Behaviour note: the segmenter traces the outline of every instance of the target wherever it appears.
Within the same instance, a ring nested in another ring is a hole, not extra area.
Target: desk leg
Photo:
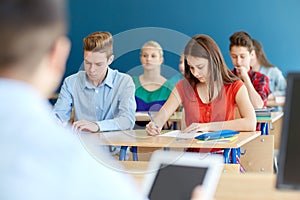
[[[128,147],[129,146],[121,146],[120,155],[119,156],[119,160],[122,161],[126,160],[126,151]]]
[[[177,122],[173,122],[173,130],[177,130]]]
[[[268,123],[266,122],[262,122],[264,123],[260,123],[261,129],[261,135],[268,135],[269,134],[268,127]]]
[[[233,148],[232,150],[231,148],[232,154],[232,164],[240,164],[241,149],[242,148]]]
[[[233,149],[232,150],[232,164],[240,164],[240,171],[241,173],[245,173],[246,172],[240,161],[241,152],[241,148],[235,148]]]
[[[239,164],[239,162],[238,162],[240,158],[241,152],[240,148],[235,148],[229,149],[231,148],[226,148],[223,153],[224,159],[224,163],[227,164]],[[230,158],[231,155],[231,160]]]
[[[224,158],[224,162],[225,164],[229,164],[230,162],[230,155],[231,149],[229,148],[225,148],[223,154]]]
[[[133,161],[138,161],[137,147],[138,146],[135,146],[131,147],[131,149],[133,157]]]
[[[232,159],[231,157],[232,161],[231,163],[233,164],[237,164],[237,158],[236,160],[237,152],[236,148],[232,148],[234,149],[231,149],[231,155]]]
[[[239,148],[235,148],[231,149],[232,163],[233,164],[238,164],[237,160],[237,156],[240,157],[239,150]]]

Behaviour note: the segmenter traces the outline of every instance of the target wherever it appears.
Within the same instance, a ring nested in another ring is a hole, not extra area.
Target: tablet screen
[[[170,199],[175,200],[190,199],[192,191],[196,185],[202,185],[203,182],[208,169],[207,167],[196,167],[176,165],[164,165],[162,164],[159,169],[157,173],[148,196],[149,199]]]

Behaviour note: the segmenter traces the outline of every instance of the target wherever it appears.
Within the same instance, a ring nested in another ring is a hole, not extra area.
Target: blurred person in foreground
[[[60,82],[65,70],[65,66],[70,48],[70,41],[65,37],[66,31],[66,23],[63,0],[2,0],[0,4],[0,26],[5,28],[0,28],[0,43],[6,48],[1,48],[0,59],[0,94],[1,102],[0,106],[1,136],[1,162],[0,199],[31,199],[114,199],[139,199],[139,195],[135,190],[135,186],[129,177],[99,163],[84,149],[76,135],[63,128],[52,115],[52,108],[47,99],[55,90]]]

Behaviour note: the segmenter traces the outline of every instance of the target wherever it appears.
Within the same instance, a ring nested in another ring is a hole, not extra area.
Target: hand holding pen
[[[161,133],[161,128],[159,128],[159,127],[154,120],[154,119],[150,111],[148,111],[148,114],[151,120],[151,122],[149,122],[146,126],[146,133],[149,135],[153,135],[151,136],[158,135]]]

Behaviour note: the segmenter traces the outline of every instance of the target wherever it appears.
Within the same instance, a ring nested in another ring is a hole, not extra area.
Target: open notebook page
[[[159,135],[161,137],[169,137],[184,138],[195,138],[195,137],[200,135],[202,134],[209,133],[207,132],[203,132],[189,133],[185,133],[180,130],[176,130],[172,131]]]
[[[147,112],[136,112],[135,115],[135,117],[149,117],[149,116]]]

